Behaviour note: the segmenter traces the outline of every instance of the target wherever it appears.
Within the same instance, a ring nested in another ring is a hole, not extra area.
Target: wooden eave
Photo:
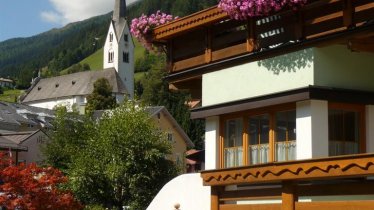
[[[201,174],[204,186],[217,186],[232,185],[269,183],[289,181],[304,181],[330,179],[337,178],[341,179],[346,178],[373,176],[374,174],[374,154],[362,154],[360,155],[344,156],[316,159],[292,161],[288,162],[280,162],[258,165],[224,169],[203,171]]]
[[[164,42],[172,37],[196,28],[202,26],[207,25],[227,19],[229,17],[226,12],[223,11],[216,6],[209,8],[190,15],[173,21],[167,24],[165,24],[155,28],[153,31],[153,38],[155,42]]]
[[[370,0],[311,0],[309,4],[297,11],[287,10],[274,14],[269,18],[280,17],[277,19],[260,24],[256,21],[261,21],[269,17],[253,18],[247,21],[232,21],[226,13],[222,11],[216,6],[199,12],[158,27],[154,29],[153,34],[154,42],[163,44],[167,47],[168,67],[168,81],[172,83],[188,80],[199,77],[203,74],[232,66],[277,56],[311,47],[318,47],[336,44],[346,45],[352,51],[374,52],[374,2]],[[244,40],[238,38],[238,32],[224,38],[214,37],[219,33],[231,30],[238,26],[244,27],[247,34]],[[262,37],[264,33],[272,33],[282,27],[284,31],[274,36]],[[189,42],[193,42],[192,47]]]

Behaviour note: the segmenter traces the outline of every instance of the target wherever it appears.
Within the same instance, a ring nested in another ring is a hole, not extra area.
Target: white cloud
[[[41,13],[41,17],[44,21],[54,23],[59,23],[61,22],[61,18],[56,12],[50,11],[44,11]]]
[[[62,25],[72,22],[83,20],[88,18],[106,13],[113,10],[114,4],[114,0],[48,0],[52,6],[54,10],[52,11],[43,11],[40,15],[43,20],[48,22],[59,23]],[[128,0],[127,4],[137,1],[138,0]]]

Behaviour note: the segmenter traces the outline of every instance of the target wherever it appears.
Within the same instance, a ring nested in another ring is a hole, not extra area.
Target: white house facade
[[[174,89],[189,89],[193,99],[200,99],[202,106],[191,110],[191,118],[196,119],[205,119],[205,171],[201,172],[201,186],[210,186],[209,208],[203,205],[199,209],[213,210],[270,209],[292,210],[299,209],[371,209],[374,205],[374,190],[370,190],[374,173],[374,82],[374,44],[374,5],[366,1],[329,1],[315,0],[298,10],[286,10],[263,17],[254,17],[244,21],[234,20],[216,6],[153,29],[154,42],[166,44],[168,60],[168,80]]]

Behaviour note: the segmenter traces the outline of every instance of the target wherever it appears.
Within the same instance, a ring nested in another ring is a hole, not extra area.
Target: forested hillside
[[[47,32],[28,38],[18,38],[5,41],[0,43],[0,76],[7,77],[7,76],[18,79],[18,84],[21,88],[25,88],[29,85],[31,78],[37,74],[38,70],[44,67],[48,67],[50,75],[56,75],[61,70],[73,64],[78,62],[102,47],[104,37],[106,33],[111,15],[107,14],[83,21],[70,24],[60,29],[53,29]]]

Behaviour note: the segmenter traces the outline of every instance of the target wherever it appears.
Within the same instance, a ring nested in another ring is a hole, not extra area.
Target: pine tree
[[[116,99],[112,94],[112,87],[109,83],[109,81],[105,78],[99,78],[94,84],[94,89],[92,93],[87,98],[87,109],[88,111],[99,110],[103,110],[115,108],[117,104],[116,103]]]

